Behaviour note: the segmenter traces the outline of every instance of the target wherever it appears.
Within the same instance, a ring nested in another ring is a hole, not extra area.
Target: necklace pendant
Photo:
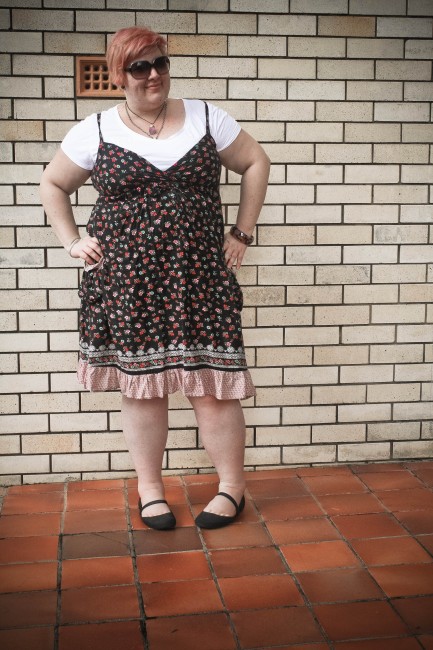
[[[151,125],[149,129],[149,133],[152,137],[153,136],[157,134],[157,132],[156,128],[152,125],[152,127]]]

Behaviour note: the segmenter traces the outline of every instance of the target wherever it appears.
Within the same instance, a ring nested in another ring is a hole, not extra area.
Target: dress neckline
[[[146,158],[142,156],[134,151],[113,143],[107,142],[101,139],[98,149],[98,157],[99,155],[99,150],[101,146],[105,146],[114,147],[122,150],[128,154],[134,156],[144,163],[148,166],[152,167],[159,175],[164,175],[178,167],[181,162],[190,155],[192,151],[202,143],[202,141],[208,137],[213,139],[211,135],[206,132],[185,154],[165,170],[160,168],[156,166]]]
[[[129,134],[133,134],[145,139],[147,141],[155,142],[162,141],[167,142],[177,137],[183,133],[190,119],[184,99],[180,98],[183,104],[185,117],[181,128],[176,131],[166,138],[162,137],[157,140],[153,138],[150,138],[143,134],[139,133],[128,127],[122,119],[119,112],[119,108],[122,104],[118,104],[115,108],[116,119],[120,125],[122,129],[127,131]]]

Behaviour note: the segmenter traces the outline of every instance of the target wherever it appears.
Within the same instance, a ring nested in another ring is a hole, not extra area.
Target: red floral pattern
[[[104,141],[100,129],[100,145],[91,181],[100,194],[87,225],[89,235],[97,237],[103,251],[103,257],[99,263],[85,268],[79,292],[81,298],[79,378],[89,390],[120,390],[131,397],[150,397],[181,389],[186,394],[213,394],[222,399],[250,397],[255,392],[246,366],[241,329],[242,292],[235,276],[226,266],[223,251],[223,222],[219,189],[221,164],[208,124],[206,135],[167,171],[160,170],[136,153]],[[220,374],[209,382],[209,371]],[[168,372],[169,380],[156,375]]]

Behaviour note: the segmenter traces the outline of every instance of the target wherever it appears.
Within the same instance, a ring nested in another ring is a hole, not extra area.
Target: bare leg
[[[194,409],[198,423],[202,442],[220,478],[219,491],[227,492],[239,503],[245,490],[244,467],[245,439],[245,423],[242,409],[239,400],[219,400],[211,396],[191,397],[189,399]],[[221,515],[232,516],[236,513],[233,504],[225,497],[217,496],[206,506],[205,511]]]
[[[138,491],[143,505],[151,501],[164,498],[164,489],[161,472],[163,457],[168,435],[168,398],[140,399],[129,398],[122,395],[122,422],[125,439],[132,458],[133,464],[138,476]],[[165,504],[156,504],[143,510],[144,516],[153,516],[166,513],[170,510]]]

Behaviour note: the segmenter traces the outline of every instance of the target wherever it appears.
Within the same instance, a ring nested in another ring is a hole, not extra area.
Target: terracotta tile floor
[[[4,496],[0,524],[0,647],[6,650],[289,650],[433,650],[433,460],[407,463],[293,468],[247,473],[246,509],[236,523],[222,530],[198,531],[193,518],[216,491],[215,475],[165,477],[167,497],[179,522],[175,531],[159,532],[144,528],[137,511],[137,481],[120,479],[9,487],[2,490]]]

